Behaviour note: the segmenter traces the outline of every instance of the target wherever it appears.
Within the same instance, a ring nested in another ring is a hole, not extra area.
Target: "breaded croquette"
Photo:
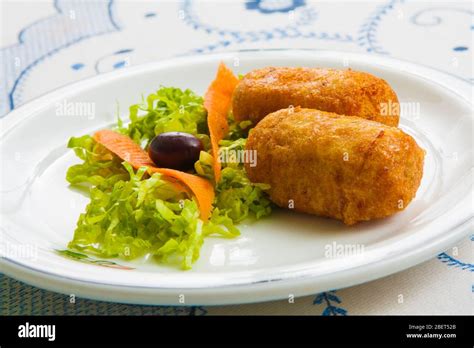
[[[341,220],[348,225],[389,216],[404,209],[414,198],[422,177],[425,151],[419,147],[413,138],[398,128],[356,117],[297,107],[284,109],[270,114],[261,120],[255,128],[250,131],[246,146],[246,150],[255,150],[258,160],[255,167],[246,164],[245,168],[250,181],[270,184],[271,188],[269,192],[272,201],[281,207],[290,208],[294,206],[294,210]]]
[[[291,106],[298,106],[326,111],[349,116],[357,116],[392,126],[398,126],[399,120],[399,106],[397,96],[387,82],[366,72],[322,68],[269,67],[261,69],[254,70],[244,76],[235,89],[233,96],[233,113],[236,121],[251,120],[255,126],[261,119],[270,113]]]

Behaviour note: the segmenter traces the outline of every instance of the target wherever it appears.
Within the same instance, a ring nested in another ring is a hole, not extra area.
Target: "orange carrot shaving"
[[[202,220],[206,220],[209,218],[214,198],[214,189],[209,181],[198,176],[176,170],[156,167],[145,150],[144,150],[129,137],[111,130],[105,129],[95,133],[93,137],[96,141],[105,147],[110,151],[122,159],[131,164],[133,168],[137,169],[143,166],[147,166],[150,173],[156,172],[177,180],[185,184],[192,192],[196,198],[200,209],[200,215]]]
[[[221,62],[218,69],[216,77],[210,85],[204,97],[204,106],[208,113],[208,125],[212,149],[212,154],[214,158],[213,168],[216,183],[220,181],[221,167],[218,157],[219,152],[219,142],[224,138],[228,131],[227,115],[231,107],[232,94],[239,80],[225,64]]]
[[[202,220],[206,220],[209,218],[212,208],[212,204],[214,200],[214,189],[211,183],[207,180],[201,177],[191,174],[172,169],[162,168],[150,167],[150,171],[157,172],[162,174],[179,180],[188,186],[195,196],[198,202],[200,210]]]
[[[137,144],[133,140],[127,136],[108,129],[104,129],[96,132],[93,136],[94,140],[122,159],[129,163],[136,169],[137,169],[143,166],[154,166],[154,164],[147,153]]]

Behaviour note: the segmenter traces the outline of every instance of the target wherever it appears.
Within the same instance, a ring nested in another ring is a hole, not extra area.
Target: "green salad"
[[[66,178],[71,185],[79,185],[89,190],[90,202],[79,218],[73,239],[68,244],[68,248],[107,258],[117,257],[125,259],[132,259],[151,254],[157,262],[178,265],[188,270],[198,258],[205,237],[210,236],[233,238],[240,234],[237,224],[246,219],[258,219],[271,213],[270,201],[265,191],[269,189],[268,185],[251,183],[247,176],[242,162],[230,160],[221,162],[222,167],[221,178],[217,184],[214,179],[213,162],[207,117],[202,98],[191,91],[170,87],[161,87],[157,92],[150,95],[140,103],[130,106],[130,123],[124,124],[120,119],[115,131],[127,136],[146,150],[156,136],[168,132],[181,132],[190,134],[201,141],[202,149],[198,154],[198,159],[187,172],[207,179],[214,185],[215,197],[210,219],[201,221],[199,207],[193,195],[179,188],[171,181],[160,173],[149,174],[146,166],[135,170],[130,163],[124,161],[88,135],[70,138],[68,145],[83,162],[68,169]],[[244,150],[249,122],[236,123],[230,114],[228,118],[229,132],[219,144],[219,151],[223,154]],[[222,155],[223,160],[233,157]]]

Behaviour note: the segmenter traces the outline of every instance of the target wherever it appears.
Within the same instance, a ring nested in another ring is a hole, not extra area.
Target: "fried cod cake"
[[[280,207],[291,208],[298,211],[341,220],[348,225],[363,221],[387,217],[404,209],[415,196],[422,177],[425,151],[419,147],[413,138],[398,128],[356,117],[297,107],[284,109],[270,114],[261,120],[255,128],[251,130],[246,145],[246,150],[255,150],[258,160],[256,166],[244,165],[250,181],[270,184],[271,188],[269,192],[271,200]]]
[[[236,121],[251,120],[255,126],[261,119],[270,113],[291,106],[298,106],[352,116],[357,116],[392,126],[398,126],[400,109],[397,96],[387,82],[368,73],[359,71],[321,68],[283,67],[269,67],[255,70],[245,75],[236,88],[233,95],[233,113]]]

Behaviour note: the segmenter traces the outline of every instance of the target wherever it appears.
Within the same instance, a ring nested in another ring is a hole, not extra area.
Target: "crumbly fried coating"
[[[254,70],[244,76],[235,89],[233,96],[233,113],[236,120],[240,121],[250,119],[255,125],[264,117],[270,113],[290,106],[298,106],[352,116],[358,116],[392,126],[398,126],[399,120],[399,106],[397,96],[387,82],[368,73],[360,71],[319,68],[289,67],[266,67],[266,68]]]
[[[245,168],[251,181],[270,184],[271,188],[269,192],[272,201],[282,208],[293,208],[297,211],[338,219],[349,225],[364,221],[386,217],[404,209],[414,199],[422,177],[425,151],[419,147],[413,138],[399,129],[357,117],[340,115],[312,109],[296,108],[283,109],[268,115],[250,132],[245,150],[256,150],[257,165],[253,167],[246,163]]]

